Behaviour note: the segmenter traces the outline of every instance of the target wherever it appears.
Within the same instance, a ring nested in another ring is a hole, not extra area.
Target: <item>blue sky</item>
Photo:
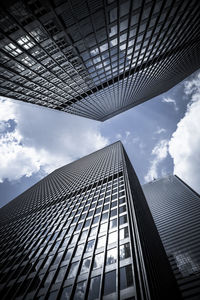
[[[199,128],[200,110],[200,73],[196,72],[185,80],[167,92],[108,120],[103,123],[21,102],[7,99],[0,97],[0,198],[0,206],[4,205],[18,195],[55,169],[103,147],[117,140],[122,141],[139,178],[141,184],[169,174],[177,174],[197,191],[200,192],[199,184],[200,180],[200,132]]]

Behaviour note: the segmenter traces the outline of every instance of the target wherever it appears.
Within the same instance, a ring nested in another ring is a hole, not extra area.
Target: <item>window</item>
[[[121,216],[119,219],[120,225],[127,223],[127,215],[123,215],[125,216]]]
[[[107,251],[107,255],[106,264],[109,265],[115,263],[117,260],[117,249],[116,247]]]
[[[120,260],[126,259],[127,258],[131,256],[130,253],[130,247],[129,243],[127,243],[125,244],[120,246]]]
[[[106,273],[104,279],[104,286],[103,295],[107,295],[112,293],[115,292],[116,292],[116,272],[114,269],[114,271]]]
[[[123,239],[127,238],[129,235],[128,231],[128,227],[123,227],[125,228],[120,229],[120,240]]]
[[[111,212],[110,216],[112,217],[117,215],[117,209],[113,209],[115,210],[111,210]]]
[[[117,219],[117,218],[110,221],[110,225],[109,229],[111,229],[117,227]]]
[[[80,239],[81,239],[81,240],[86,238],[87,236],[88,230],[84,230],[86,231],[82,231]]]
[[[96,240],[92,240],[87,243],[86,252],[92,251],[94,245],[94,241]]]
[[[98,229],[97,225],[96,227],[91,228],[90,235],[91,236],[96,235],[97,231],[97,227]]]
[[[97,276],[97,277],[92,278],[90,282],[89,292],[88,296],[88,300],[95,300],[99,299],[100,284],[100,280],[101,276]]]
[[[133,266],[130,265],[120,268],[120,288],[121,290],[131,286],[133,285],[133,280],[132,267]]]
[[[75,256],[81,255],[82,252],[84,247],[84,244],[80,244],[79,246],[78,244],[76,251]]]
[[[56,281],[55,282],[57,283],[62,281],[64,277],[66,271],[66,267],[62,267],[62,269],[61,267],[56,278]]]
[[[92,259],[88,258],[83,260],[81,268],[80,273],[85,273],[89,271],[90,264],[91,260]]]
[[[84,299],[84,295],[86,286],[86,281],[82,281],[82,282],[77,283],[74,296],[73,299],[74,300],[79,300]]]
[[[69,248],[71,249],[68,249],[64,257],[64,260],[69,260],[72,254],[74,248]]]
[[[74,262],[76,263],[72,263],[69,271],[68,278],[72,278],[75,277],[78,267],[78,262]]]
[[[126,205],[124,205],[119,208],[119,213],[122,213],[126,211]]]
[[[95,256],[93,265],[93,269],[101,268],[103,265],[104,257],[104,253],[103,252],[96,255]]]
[[[72,285],[65,287],[62,292],[60,300],[65,300],[70,299],[71,289],[72,291]]]
[[[103,237],[98,238],[97,247],[98,248],[104,247],[106,242],[106,236],[101,236]]]
[[[60,261],[64,252],[64,251],[60,252],[59,252],[56,257],[53,263],[54,264],[58,264]]]
[[[117,231],[111,233],[109,233],[108,238],[108,244],[110,244],[116,242],[117,242]]]
[[[45,281],[44,284],[45,286],[51,283],[52,280],[54,276],[55,272],[55,270],[51,271],[49,271]]]
[[[99,233],[101,233],[107,231],[108,224],[106,223],[102,224],[101,224]]]

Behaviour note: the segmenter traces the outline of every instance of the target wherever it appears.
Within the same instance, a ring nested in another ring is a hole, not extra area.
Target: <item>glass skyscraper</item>
[[[182,294],[182,299],[193,300],[200,300],[200,196],[188,186],[178,177],[170,175],[162,179],[154,181],[144,185],[143,189],[152,214],[173,271]]]
[[[169,263],[142,191],[141,187],[124,149],[120,141],[56,170],[2,208],[0,210],[0,257],[1,299],[78,299],[115,299],[132,300],[146,299],[159,300],[180,299],[177,285]]]
[[[19,100],[63,111],[101,121],[105,120],[166,91],[198,69],[200,65],[200,1],[190,0],[155,0],[122,0],[118,1],[110,0],[54,0],[50,1],[34,0],[1,0],[0,9],[0,95]]]

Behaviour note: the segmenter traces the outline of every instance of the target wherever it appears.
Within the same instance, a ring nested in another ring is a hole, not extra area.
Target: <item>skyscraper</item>
[[[102,121],[160,94],[166,91],[198,69],[200,65],[200,2],[192,0],[173,1],[125,0],[116,1],[110,0],[73,0],[68,1],[62,0],[45,1],[39,0],[24,1],[20,0],[2,0],[0,16],[0,82],[1,86],[0,95],[15,99],[48,107],[93,119]]]
[[[200,196],[176,176],[171,175],[159,180],[154,181],[144,185],[143,189],[152,214],[159,233],[178,284],[182,294],[182,299],[195,300],[200,299]]]
[[[178,289],[169,263],[146,202],[139,182],[121,143],[117,142],[109,146],[56,170],[38,183],[16,198],[0,210],[1,228],[0,252],[1,280],[1,299],[125,299],[151,299],[155,300],[166,299],[179,299]]]

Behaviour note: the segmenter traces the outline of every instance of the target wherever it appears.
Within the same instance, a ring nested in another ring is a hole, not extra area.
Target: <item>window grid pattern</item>
[[[102,121],[120,112],[160,94],[173,86],[199,68],[200,62],[199,28],[200,10],[199,1],[192,0],[176,1],[149,0],[137,1],[126,0],[118,1],[59,1],[45,2],[33,0],[33,1],[19,1],[10,6],[3,8],[0,15],[1,31],[0,30],[1,40],[0,62],[2,86],[1,95],[67,112]]]
[[[111,160],[106,171],[108,176],[103,176],[100,180],[73,192],[70,196],[65,196],[45,207],[39,206],[36,212],[31,212],[27,215],[12,217],[6,224],[1,226],[0,255],[2,299],[42,299],[46,297],[54,299],[93,299],[100,298],[107,299],[111,296],[115,298],[126,299],[130,297],[136,297],[133,254],[134,250],[130,237],[133,233],[130,226],[124,175],[121,164],[113,170]],[[110,146],[112,159],[119,162],[120,143],[116,143]],[[113,157],[113,149],[119,154]],[[56,173],[64,172],[61,167]],[[110,284],[106,285],[108,277]],[[102,150],[95,153],[102,154]],[[53,189],[57,188],[54,182]],[[94,176],[92,163],[91,168]]]

